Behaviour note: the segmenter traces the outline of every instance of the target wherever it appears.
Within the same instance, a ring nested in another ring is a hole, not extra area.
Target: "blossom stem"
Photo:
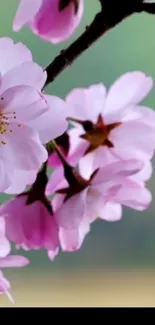
[[[53,82],[56,78],[63,70],[69,66],[85,51],[102,36],[109,30],[113,28],[122,21],[126,18],[135,13],[145,12],[155,14],[155,3],[143,3],[143,0],[99,0],[101,4],[101,10],[95,17],[92,23],[86,29],[82,35],[66,49],[61,52],[46,68],[47,76],[47,80],[45,86],[46,87],[49,83]]]
[[[55,140],[52,140],[51,142],[55,151],[58,155],[63,165],[64,169],[64,174],[66,179],[70,185],[72,185],[76,186],[81,189],[81,188],[85,188],[88,184],[88,181],[87,181],[77,172],[75,168],[70,165],[66,160],[63,154],[59,148]]]

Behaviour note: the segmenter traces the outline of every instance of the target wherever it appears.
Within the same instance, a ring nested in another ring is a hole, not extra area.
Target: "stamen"
[[[13,112],[3,113],[1,110],[0,115],[0,134],[2,135],[7,132],[12,133],[13,131],[12,129],[8,128],[8,127],[12,125],[11,119],[12,120],[13,118],[13,120],[17,118],[16,116],[16,112]],[[6,144],[6,142],[5,141],[1,141],[1,144]],[[21,124],[18,124],[18,127],[21,127]]]

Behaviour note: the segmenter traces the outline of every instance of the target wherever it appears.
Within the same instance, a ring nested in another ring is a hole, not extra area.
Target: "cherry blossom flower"
[[[86,219],[90,222],[94,221],[96,217],[100,217],[106,220],[111,221],[119,220],[122,214],[121,205],[125,205],[138,210],[146,209],[150,203],[151,199],[151,194],[145,187],[143,183],[137,183],[129,177],[137,173],[142,169],[143,165],[141,162],[134,160],[124,160],[112,163],[99,169],[99,170],[92,174],[90,178],[86,180],[78,174],[77,174],[75,169],[71,169],[72,175],[68,177],[68,180],[65,179],[64,174],[69,172],[64,171],[62,166],[59,167],[59,172],[61,173],[61,177],[57,178],[52,174],[46,189],[47,195],[57,193],[54,199],[55,200],[59,201],[57,210],[55,212],[56,219],[60,227],[68,229],[72,229],[77,228],[82,220]]]
[[[6,234],[8,239],[12,242],[16,244],[18,248],[21,247],[26,250],[32,249],[36,250],[41,249],[46,249],[49,256],[52,259],[57,255],[59,250],[58,227],[57,223],[54,216],[50,202],[45,195],[45,189],[47,182],[47,177],[45,172],[46,168],[46,164],[38,174],[36,180],[32,186],[27,192],[23,193],[9,201],[0,206],[0,214],[5,215],[6,229]]]
[[[75,89],[70,92],[66,98],[68,116],[70,121],[77,129],[78,138],[75,142],[79,141],[79,146],[85,146],[85,151],[84,156],[80,161],[81,169],[85,165],[92,170],[92,165],[94,170],[116,160],[125,159],[138,159],[146,161],[152,158],[155,148],[155,112],[148,108],[139,104],[151,90],[153,84],[152,77],[147,77],[144,73],[137,71],[127,73],[116,80],[107,93],[103,84],[94,85],[86,89]]]
[[[79,24],[81,20],[83,14],[84,4],[83,0],[25,0],[21,0],[13,23],[13,27],[14,31],[20,30],[24,24],[28,24],[34,33],[38,35],[44,39],[53,43],[64,41],[70,37]]]
[[[55,96],[43,95],[41,89],[46,79],[46,73],[36,64],[32,60],[32,56],[29,50],[21,43],[14,44],[12,40],[8,38],[1,38],[0,41],[0,176],[1,180],[0,185],[0,191],[11,191],[12,181],[16,184],[16,192],[18,186],[17,182],[20,181],[19,188],[21,187],[21,181],[24,187],[34,179],[39,169],[48,157],[47,151],[44,146],[49,140],[59,136],[66,130],[67,126],[65,108],[65,104],[63,100]],[[18,171],[21,177],[19,181]],[[28,177],[24,176],[26,172]],[[17,181],[15,179],[17,175]]]

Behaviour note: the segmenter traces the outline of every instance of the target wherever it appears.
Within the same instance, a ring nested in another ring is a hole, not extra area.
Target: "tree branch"
[[[123,20],[131,15],[135,13],[139,13],[143,11],[154,14],[155,12],[155,3],[143,3],[143,0],[99,0],[101,4],[101,12],[97,14],[95,18],[88,28],[87,27],[83,34],[65,50],[61,51],[61,53],[46,67],[47,75],[47,80],[45,86],[47,86],[50,82],[54,81],[57,76],[67,67],[71,65],[78,57],[102,36],[109,30],[113,28]]]

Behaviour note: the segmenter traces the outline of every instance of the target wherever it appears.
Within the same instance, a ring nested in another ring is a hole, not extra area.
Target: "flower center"
[[[91,122],[92,121],[82,121],[71,118],[68,118],[68,120],[78,123],[82,125],[86,133],[81,135],[80,137],[88,141],[90,144],[88,148],[85,153],[86,154],[93,151],[99,147],[102,146],[106,146],[110,148],[114,147],[113,143],[109,140],[109,136],[111,131],[115,128],[121,125],[121,122],[117,122],[105,125],[103,119],[104,118],[100,115],[99,114],[98,119],[96,124]]]

